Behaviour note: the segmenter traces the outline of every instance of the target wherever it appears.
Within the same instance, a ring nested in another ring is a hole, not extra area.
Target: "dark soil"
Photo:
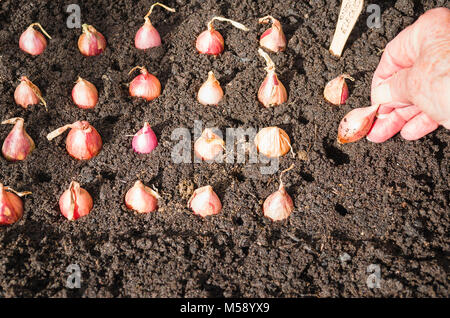
[[[82,57],[76,45],[80,30],[66,28],[66,5],[78,1],[30,1],[4,0],[0,4],[0,119],[22,116],[37,148],[26,161],[12,164],[1,158],[0,181],[20,191],[33,191],[25,200],[24,217],[14,225],[0,227],[0,297],[68,296],[97,297],[259,297],[340,296],[449,297],[449,134],[443,127],[418,141],[408,142],[397,136],[382,144],[374,144],[365,140],[343,146],[336,144],[338,122],[352,108],[370,105],[370,81],[385,45],[426,10],[449,3],[445,0],[425,1],[379,1],[382,12],[382,29],[367,29],[365,8],[340,60],[333,58],[328,51],[340,7],[339,0],[283,1],[165,1],[176,13],[155,9],[152,20],[164,39],[162,47],[143,52],[134,48],[134,37],[152,1],[80,1],[82,22],[92,24],[106,36],[108,46],[104,54],[94,58]],[[261,127],[277,125],[288,131],[294,150],[303,154],[294,158],[288,154],[281,159],[281,169],[296,164],[283,178],[294,201],[295,211],[287,221],[274,223],[262,216],[262,201],[278,187],[278,175],[262,175],[255,164],[173,164],[171,132],[178,127],[193,128],[194,120],[202,120],[205,126],[230,127]],[[264,109],[256,99],[257,90],[265,75],[263,59],[257,55],[258,37],[266,27],[257,25],[257,18],[270,14],[281,20],[288,42],[287,52],[271,55],[289,95],[288,103],[275,109]],[[105,146],[95,159],[83,163],[71,158],[65,150],[64,136],[50,142],[44,137],[53,129],[84,118],[99,130]],[[194,40],[214,14],[229,17],[250,26],[248,34],[220,21],[215,25],[225,38],[226,52],[217,58],[200,55],[195,51]],[[94,208],[90,215],[73,222],[67,221],[59,212],[57,201],[72,179],[79,181],[94,197]],[[137,179],[158,188],[163,197],[159,212],[140,216],[127,210],[123,202],[124,194]],[[163,95],[150,103],[129,97],[127,87],[132,78],[126,74],[136,65],[144,65],[161,80]],[[201,219],[186,208],[191,189],[211,184],[223,202],[223,210],[219,215]],[[18,38],[27,25],[40,21],[53,38],[44,54],[33,58],[18,49]],[[49,111],[38,105],[25,110],[14,104],[13,93],[21,75],[26,75],[41,89],[49,107]],[[345,106],[335,108],[323,100],[322,92],[326,82],[344,72],[351,74],[357,80],[350,84],[350,98]],[[99,105],[90,112],[73,106],[70,93],[78,74],[94,83],[100,92]],[[196,92],[210,70],[214,70],[225,91],[225,100],[216,108],[203,106],[196,102]],[[133,153],[129,136],[141,128],[144,121],[149,121],[161,143],[150,155],[140,156]],[[81,289],[67,289],[66,282],[70,263],[81,266]],[[380,265],[381,289],[369,289],[366,283],[370,264]],[[3,140],[13,126],[1,125],[0,135]]]

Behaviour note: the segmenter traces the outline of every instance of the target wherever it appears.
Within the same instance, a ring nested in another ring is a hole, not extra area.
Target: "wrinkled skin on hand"
[[[378,113],[378,117],[367,137],[372,142],[383,142],[399,132],[404,139],[411,140],[416,140],[433,131],[440,125],[450,130],[450,10],[446,8],[438,8],[427,11],[416,22],[405,29],[387,45],[372,79],[372,105],[381,104]]]

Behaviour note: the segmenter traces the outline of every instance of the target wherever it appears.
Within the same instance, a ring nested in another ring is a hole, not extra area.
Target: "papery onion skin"
[[[139,130],[133,138],[132,143],[132,147],[135,152],[142,154],[147,154],[153,151],[157,147],[158,143],[157,138],[150,126],[146,121],[143,128]]]
[[[286,38],[282,29],[281,24],[278,20],[272,18],[272,27],[268,29],[261,35],[260,40],[260,46],[261,46],[275,53],[280,52],[285,50],[286,46]]]
[[[66,139],[66,148],[69,154],[73,157],[79,160],[88,160],[96,156],[100,151],[102,147],[102,141],[101,137],[95,128],[85,121],[81,121],[76,123],[76,127],[71,129]]]
[[[213,29],[209,30],[209,29],[204,31],[197,37],[196,44],[196,48],[199,53],[204,54],[212,55],[216,56],[221,54],[224,49],[224,40],[221,34],[217,31]]]
[[[338,143],[343,144],[347,143],[354,142],[366,136],[369,132],[373,125],[377,112],[379,105],[374,105],[369,107],[359,108],[354,109],[344,116],[339,125],[338,130],[338,135],[337,139]]]
[[[72,91],[72,98],[74,102],[79,108],[84,109],[91,109],[95,107],[98,101],[98,92],[96,88],[93,84],[86,80],[79,78],[77,82]]]
[[[353,81],[353,78],[347,74],[342,74],[327,83],[324,89],[324,96],[325,100],[335,105],[344,105],[349,95],[348,86],[345,81],[345,79],[349,79]]]
[[[20,80],[21,82],[16,88],[14,94],[14,99],[17,104],[26,109],[31,105],[35,105],[39,104],[40,100],[36,94],[35,89],[39,94],[40,92],[39,88],[33,84],[31,82],[26,76],[22,76]]]
[[[142,50],[149,49],[155,47],[159,47],[161,44],[161,38],[159,33],[155,27],[153,26],[149,20],[146,20],[146,21],[142,27],[138,30],[135,36],[135,47]]]
[[[105,50],[106,46],[106,41],[103,35],[99,32],[91,25],[83,24],[83,32],[80,36],[78,42],[78,47],[81,53],[85,56],[96,56],[100,54]]]
[[[188,203],[189,208],[193,210],[194,215],[198,215],[202,217],[219,214],[222,208],[222,205],[219,198],[210,185],[208,185],[203,187],[196,189],[193,194]]]
[[[153,100],[160,96],[161,92],[161,85],[159,80],[155,76],[151,74],[144,68],[141,69],[141,74],[135,77],[130,84],[129,88],[129,92],[131,96],[136,97],[140,97],[148,101]]]
[[[156,211],[158,208],[158,198],[154,191],[150,188],[146,186],[139,180],[135,182],[134,186],[127,191],[125,198],[125,203],[128,209],[134,210],[139,213],[148,213]]]
[[[152,5],[147,13],[144,18],[145,22],[143,26],[141,26],[135,36],[135,47],[142,50],[149,49],[155,47],[161,46],[161,38],[158,31],[153,26],[149,18],[155,6],[159,6],[170,12],[176,12],[176,10],[158,2],[157,2]]]
[[[223,152],[225,143],[222,138],[217,135],[213,133],[211,129],[207,128],[203,132],[200,138],[195,141],[194,146],[194,152],[197,157],[203,160],[209,161],[214,159]]]
[[[218,105],[222,99],[224,94],[219,82],[215,77],[211,70],[208,74],[208,79],[203,83],[198,92],[197,97],[199,102],[204,105]]]
[[[13,128],[4,141],[2,147],[2,153],[5,158],[9,161],[20,161],[25,159],[35,148],[35,144],[33,140],[26,132],[24,128],[24,120],[21,118],[12,118],[16,120]]]
[[[274,71],[270,71],[267,75],[260,87],[258,93],[258,99],[264,107],[268,107],[277,106],[287,101],[287,93],[286,89],[279,79]]]
[[[68,189],[62,194],[59,201],[59,205],[61,213],[64,216],[69,220],[76,220],[81,217],[88,215],[91,211],[93,207],[93,200],[90,194],[84,189],[80,187],[79,183],[73,181],[70,185]]]
[[[255,145],[259,152],[266,156],[266,157],[273,158],[279,157],[285,155],[291,149],[289,136],[287,134],[283,129],[276,127],[267,127],[262,129],[261,129],[255,137]]]
[[[273,221],[280,221],[288,218],[293,211],[294,207],[292,199],[286,191],[284,187],[281,184],[280,189],[270,195],[265,201],[263,207],[263,212],[264,216],[269,218]]]
[[[43,53],[47,46],[47,41],[42,33],[36,30],[30,25],[21,35],[19,41],[19,45],[20,49],[29,54],[35,56]]]
[[[15,194],[5,190],[5,187],[0,182],[0,225],[10,225],[15,223],[22,218],[23,214],[23,203],[19,196]]]

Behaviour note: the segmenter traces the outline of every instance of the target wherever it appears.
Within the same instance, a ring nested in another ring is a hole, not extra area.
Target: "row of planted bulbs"
[[[66,139],[66,149],[71,156],[79,160],[89,160],[98,154],[102,147],[102,139],[96,129],[86,121],[77,121],[54,130],[47,135],[49,141],[70,129]],[[15,125],[3,143],[2,150],[3,156],[10,161],[24,160],[35,147],[34,142],[24,129],[24,120],[20,118],[11,118],[1,123]],[[258,52],[265,59],[267,75],[258,91],[258,100],[266,107],[277,106],[287,101],[287,91],[279,80],[275,71],[275,65],[268,54],[260,48]],[[61,213],[70,220],[74,220],[89,213],[93,206],[93,200],[89,193],[74,180],[60,198],[59,202]],[[260,130],[254,141],[258,151],[270,158],[283,156],[292,149],[289,137],[285,131],[277,127],[267,127]],[[214,21],[225,21],[242,30],[249,31],[245,26],[232,20],[221,17],[213,17],[208,23],[208,28],[199,35],[196,41],[196,47],[199,53],[217,56],[224,51],[224,38],[213,26]],[[159,195],[156,191],[146,186],[139,180],[125,195],[126,206],[140,213],[147,213],[157,210]],[[292,167],[280,173],[280,185],[279,189],[267,198],[263,206],[264,215],[275,221],[287,218],[293,212],[293,201],[285,189],[281,179],[281,175]],[[16,191],[0,184],[0,224],[11,224],[22,218],[23,206],[19,197],[30,193]],[[137,66],[129,72],[139,69],[141,74],[135,77],[128,87],[130,95],[151,101],[161,94],[161,85],[159,80],[142,66]],[[188,203],[194,214],[204,217],[220,213],[222,206],[220,200],[210,185],[196,189]],[[210,161],[217,157],[224,149],[224,141],[207,127],[194,145],[194,154],[203,160]],[[285,50],[286,40],[280,22],[270,15],[259,19],[259,23],[272,22],[272,26],[260,36],[260,46],[275,53]],[[161,37],[150,21],[149,17],[155,6],[160,6],[171,12],[176,11],[160,3],[154,3],[144,18],[145,22],[135,35],[135,47],[139,49],[147,49],[161,45]],[[79,51],[86,56],[95,56],[100,54],[106,49],[106,41],[103,35],[90,25],[82,24],[83,32],[78,41]],[[51,38],[39,23],[33,23],[22,34],[19,41],[19,48],[32,55],[43,54],[48,42],[43,35],[33,27],[38,26],[47,37]],[[27,77],[23,76],[14,94],[15,103],[25,108],[41,102],[47,109],[47,105],[38,87],[31,82]],[[95,85],[79,77],[72,91],[72,99],[77,106],[83,109],[95,108],[98,100],[98,92]],[[197,100],[204,105],[217,105],[223,97],[223,91],[213,73],[209,71],[208,78],[198,91]],[[157,138],[147,121],[142,129],[133,136],[132,147],[135,152],[148,155],[158,144]],[[336,104],[343,104],[348,95],[348,90],[344,80],[349,76],[343,75],[330,82],[325,91],[325,98],[328,90],[332,87],[328,100]]]

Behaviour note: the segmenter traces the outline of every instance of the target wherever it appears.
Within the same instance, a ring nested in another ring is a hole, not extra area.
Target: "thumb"
[[[391,104],[414,104],[411,100],[411,95],[409,89],[408,84],[410,77],[411,68],[406,68],[397,72],[387,79],[383,81],[377,86],[372,89],[372,104],[376,105]]]

